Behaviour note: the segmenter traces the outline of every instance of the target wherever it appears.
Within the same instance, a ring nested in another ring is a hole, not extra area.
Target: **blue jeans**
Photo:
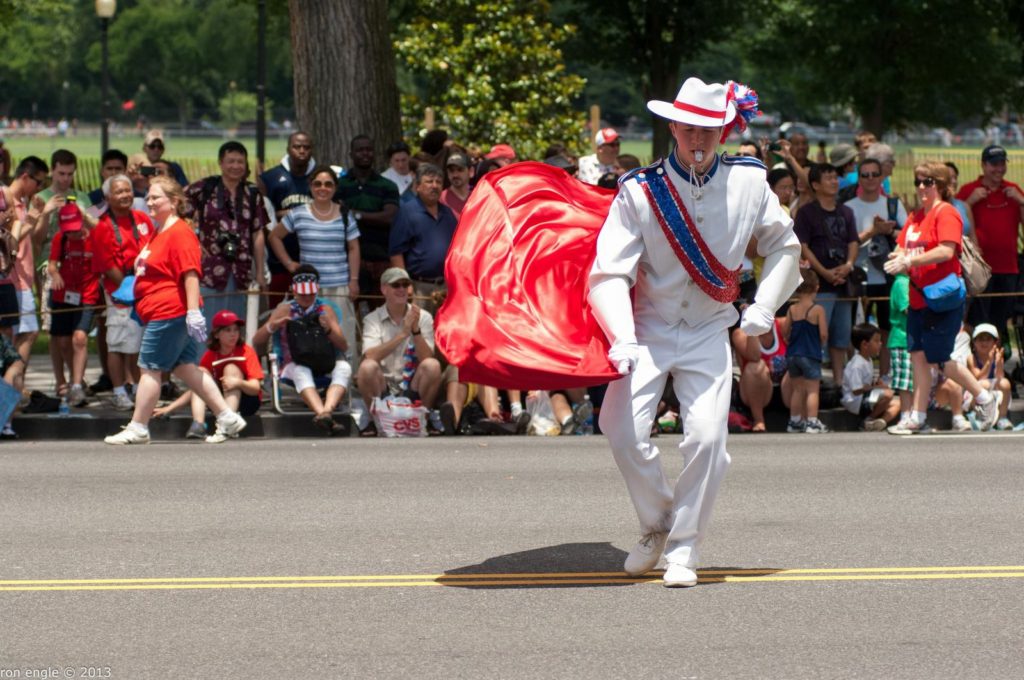
[[[825,311],[828,327],[828,344],[829,348],[844,349],[850,346],[853,310],[853,301],[837,301],[837,293],[818,293],[815,300]]]
[[[181,364],[198,364],[202,350],[200,344],[188,336],[184,315],[176,318],[149,322],[144,328],[138,363],[140,368],[156,371],[170,371]]]

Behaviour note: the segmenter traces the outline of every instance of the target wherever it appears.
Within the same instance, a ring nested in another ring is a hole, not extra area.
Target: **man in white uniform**
[[[669,157],[624,177],[597,242],[597,255],[590,274],[589,302],[611,345],[608,358],[624,377],[609,386],[599,418],[638,514],[642,536],[625,561],[625,572],[640,575],[655,567],[663,553],[668,564],[664,577],[665,586],[695,586],[699,549],[707,530],[714,499],[730,460],[725,448],[732,372],[728,329],[738,316],[732,302],[737,296],[739,267],[751,236],[757,239],[758,253],[766,258],[761,282],[753,304],[745,309],[740,328],[753,337],[771,330],[774,313],[797,287],[800,245],[792,230],[792,221],[767,185],[765,168],[757,159],[717,155],[718,146],[737,117],[737,101],[751,117],[756,111],[756,95],[740,85],[709,84],[692,77],[684,83],[674,102],[650,101],[647,108],[667,120],[677,147]],[[679,448],[685,460],[684,470],[673,486],[666,479],[649,433],[669,373],[673,376],[685,434]]]

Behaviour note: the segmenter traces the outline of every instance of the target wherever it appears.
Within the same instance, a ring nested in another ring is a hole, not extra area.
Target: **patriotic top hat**
[[[710,128],[722,127],[732,122],[737,114],[733,98],[729,96],[729,85],[717,83],[707,84],[694,76],[684,82],[673,102],[654,100],[648,102],[647,107],[654,114],[675,122]]]

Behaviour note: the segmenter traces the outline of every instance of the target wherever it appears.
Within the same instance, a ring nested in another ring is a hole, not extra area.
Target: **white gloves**
[[[207,330],[205,318],[200,310],[188,310],[186,316],[187,334],[194,340],[201,343],[205,342],[207,338]]]
[[[889,259],[884,263],[883,267],[885,272],[891,275],[896,275],[908,271],[910,267],[910,257],[905,253],[892,253]]]
[[[612,345],[608,353],[608,358],[620,375],[627,375],[633,372],[636,367],[639,356],[639,347],[637,343],[619,343]]]
[[[598,283],[591,288],[588,298],[594,316],[611,344],[608,354],[609,361],[621,375],[627,375],[635,369],[639,355],[639,349],[636,338],[632,310],[632,304],[629,294],[629,284],[624,277],[611,277]]]
[[[759,336],[772,330],[774,322],[774,312],[760,304],[756,303],[747,307],[744,311],[741,318],[740,329],[749,336]]]

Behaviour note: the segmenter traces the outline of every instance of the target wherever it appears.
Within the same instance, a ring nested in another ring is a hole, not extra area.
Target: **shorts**
[[[18,319],[18,323],[14,331],[16,335],[21,334],[38,332],[40,328],[36,313],[36,306],[34,296],[32,290],[16,290],[20,315]]]
[[[106,315],[106,334],[108,351],[128,355],[134,355],[140,352],[143,334],[143,328],[132,316],[132,308],[108,304]]]
[[[259,396],[255,395],[251,395],[243,393],[240,397],[238,412],[244,417],[248,417],[257,413],[261,405],[261,400]]]
[[[828,348],[845,349],[850,346],[853,311],[853,301],[849,300],[843,301],[836,301],[837,293],[819,293],[816,297],[816,302],[821,305],[825,312],[828,325]]]
[[[926,309],[908,309],[907,329],[908,343],[910,352],[923,351],[929,364],[941,364],[951,359],[956,337],[960,330],[964,309],[963,303],[956,308],[945,312],[936,312]]]
[[[877,404],[884,394],[884,389],[880,388],[874,388],[862,397],[859,410],[859,415],[864,418],[869,417]]]
[[[4,376],[9,368],[17,362],[23,360],[12,343],[8,341],[6,337],[0,336],[0,379]]]
[[[14,327],[18,325],[19,321],[19,312],[18,299],[15,287],[12,282],[4,284],[0,284],[0,327]]]
[[[799,356],[787,356],[787,371],[791,378],[801,378],[809,380],[820,380],[822,375],[821,370],[822,363],[820,359],[815,359]]]
[[[894,391],[903,392],[913,392],[913,376],[912,363],[909,350],[905,348],[890,348],[891,360],[891,381],[890,386]]]
[[[287,363],[281,371],[281,378],[291,380],[297,391],[301,392],[309,388],[316,388],[315,378],[310,368],[294,363]],[[331,379],[330,385],[339,385],[347,389],[350,383],[352,372],[351,365],[343,359],[338,359],[330,375]]]
[[[188,335],[184,315],[171,319],[152,321],[144,326],[138,366],[141,368],[153,371],[170,371],[181,364],[198,364],[202,350],[201,346]]]
[[[67,337],[73,335],[77,331],[81,331],[87,334],[91,331],[95,310],[91,309],[81,309],[81,305],[72,305],[56,302],[50,302],[51,315],[50,334],[54,337]]]

